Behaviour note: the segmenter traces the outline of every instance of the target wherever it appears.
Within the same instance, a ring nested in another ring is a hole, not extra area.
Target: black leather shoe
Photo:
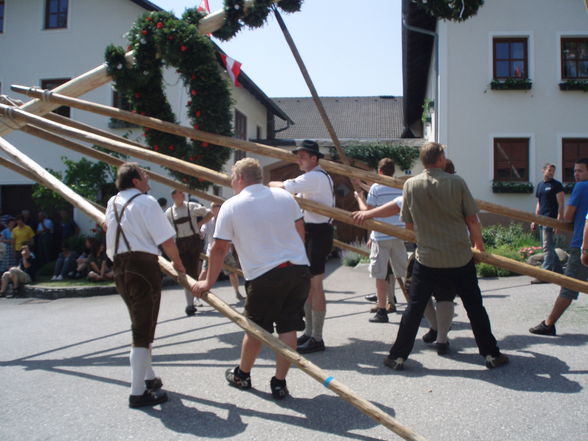
[[[389,321],[388,314],[384,311],[386,310],[378,310],[375,315],[370,318],[368,322],[377,323],[388,323]]]
[[[425,334],[424,334],[422,338],[425,343],[433,343],[437,338],[437,331],[433,329],[429,329],[429,331]]]
[[[197,309],[194,305],[190,305],[185,308],[185,312],[187,316],[193,316],[197,310]]]
[[[368,295],[364,297],[365,299],[366,300],[370,302],[377,302],[377,295],[373,294],[374,295]]]
[[[308,341],[311,337],[304,333],[299,337],[297,339],[297,346],[298,346],[302,345]]]
[[[556,334],[556,330],[555,325],[553,325],[547,326],[543,320],[541,323],[536,326],[529,329],[529,332],[534,334],[541,335],[546,335],[555,336]]]
[[[449,342],[443,343],[436,342],[437,355],[444,355],[448,353],[449,351]]]
[[[160,377],[156,377],[150,380],[145,380],[145,383],[147,390],[156,390],[160,389],[164,386]]]
[[[134,408],[152,406],[168,401],[168,397],[166,392],[160,389],[161,390],[147,390],[141,395],[129,395],[129,407]]]
[[[311,353],[325,350],[325,346],[323,340],[318,341],[311,336],[304,344],[297,346],[297,352],[301,354]]]
[[[281,400],[287,397],[289,394],[286,383],[286,380],[278,380],[274,375],[270,382],[270,387],[272,394],[273,398],[277,400]]]

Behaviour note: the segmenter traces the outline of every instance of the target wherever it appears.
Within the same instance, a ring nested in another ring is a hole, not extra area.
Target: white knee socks
[[[132,347],[130,354],[130,361],[132,377],[131,382],[131,395],[142,395],[146,388],[144,382],[146,375],[146,371],[149,364],[149,352],[147,348],[139,347]]]

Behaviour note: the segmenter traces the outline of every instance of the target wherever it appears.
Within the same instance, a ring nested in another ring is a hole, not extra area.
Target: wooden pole
[[[95,103],[50,92],[46,93],[41,89],[18,86],[11,86],[12,90],[29,96],[40,97],[57,103],[122,120],[161,131],[202,141],[266,156],[292,163],[296,163],[296,157],[286,150],[257,143],[205,132],[188,127],[181,126],[154,118]],[[541,216],[483,201],[476,200],[480,209],[528,223],[532,222],[564,231],[572,231],[572,224],[545,216]],[[395,188],[403,188],[404,180],[377,174],[335,162],[322,159],[319,162],[322,168],[333,173],[370,182],[378,183]]]
[[[9,106],[0,105],[0,113],[12,118],[22,119],[28,123],[97,145],[155,163],[189,175],[203,178],[211,182],[226,186],[230,186],[230,177],[224,174],[162,154],[128,145],[124,143],[115,141],[56,123]],[[475,258],[479,261],[484,262],[510,270],[520,274],[524,274],[577,291],[588,293],[588,283],[586,282],[509,259],[472,249]],[[334,207],[329,207],[307,199],[297,198],[299,205],[303,208],[348,224],[355,225],[350,212]],[[376,220],[368,220],[363,223],[363,228],[374,230],[403,239],[405,241],[412,242],[416,241],[414,232]]]
[[[324,385],[361,411],[405,439],[412,441],[426,441],[425,438],[400,423],[366,400],[362,398],[350,389],[296,352],[282,342],[277,338],[234,310],[211,292],[206,292],[202,298],[226,317],[234,322],[249,334],[266,344],[275,352],[297,366],[305,373]],[[30,169],[33,174],[37,175],[37,179],[46,186],[59,194],[99,224],[104,223],[104,214],[40,166],[2,138],[0,138],[0,149],[16,159]],[[160,269],[189,290],[196,281],[189,276],[177,273],[170,262],[159,256]]]
[[[275,16],[287,43],[296,61],[309,90],[319,113],[327,129],[340,158],[343,163],[347,165],[351,165],[343,149],[326,111],[318,94],[313,82],[295,43],[280,14],[277,8],[273,6]]]
[[[107,65],[104,63],[80,75],[57,87],[53,90],[60,93],[71,96],[80,96],[110,82],[111,80],[107,73]],[[204,35],[209,34],[217,30],[223,25],[225,17],[225,13],[224,9],[220,9],[212,13],[201,19],[198,25],[198,32]],[[25,110],[34,114],[43,115],[50,112],[59,106],[52,102],[48,101],[41,101],[35,99],[26,103],[21,107]],[[14,130],[19,128],[4,124],[0,119],[0,136],[4,136]],[[133,52],[127,52],[124,56],[130,65],[134,62]],[[253,0],[245,0],[245,8],[252,6]],[[274,2],[280,1],[278,0],[271,0]]]

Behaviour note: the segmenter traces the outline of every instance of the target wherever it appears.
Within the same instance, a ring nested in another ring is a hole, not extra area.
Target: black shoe
[[[246,299],[245,298],[240,292],[236,292],[236,297],[238,301],[242,301]]]
[[[245,390],[251,389],[252,385],[250,375],[244,375],[240,370],[238,366],[233,369],[227,369],[225,373],[225,377],[229,383],[231,385],[235,387],[240,389]]]
[[[433,329],[429,329],[429,331],[425,334],[424,334],[422,338],[425,343],[433,343],[437,338],[437,331]]]
[[[298,345],[296,349],[298,353],[303,354],[316,352],[325,350],[324,340],[317,341],[314,337],[310,337],[304,344]]]
[[[534,334],[555,336],[556,334],[556,329],[554,324],[547,326],[543,320],[541,323],[536,326],[529,329],[529,332]]]
[[[444,355],[448,353],[449,351],[449,342],[443,343],[441,343],[437,342],[435,346],[436,346],[438,356],[439,355]]]
[[[300,346],[307,342],[307,341],[312,337],[304,333],[299,337],[297,339],[297,346]]]
[[[153,406],[167,401],[168,397],[166,392],[162,390],[147,390],[141,395],[129,395],[129,407],[134,408],[142,407],[147,406]]]
[[[369,322],[376,323],[388,323],[389,321],[388,314],[386,313],[384,309],[379,309],[374,316],[372,316],[369,320]]]
[[[158,390],[162,388],[163,384],[161,378],[157,377],[154,378],[150,380],[145,380],[145,383],[147,390]]]
[[[402,370],[404,365],[404,359],[400,357],[393,359],[389,356],[384,359],[384,360],[383,364],[393,370]]]
[[[364,297],[365,299],[366,300],[370,302],[377,302],[377,295],[373,294],[375,295],[368,295]]]
[[[497,356],[489,356],[491,355],[486,356],[486,362],[485,364],[488,369],[496,368],[504,365],[509,363],[509,359],[506,355],[502,354],[498,354]]]
[[[285,398],[289,395],[289,392],[286,385],[286,380],[278,380],[274,375],[270,382],[270,387],[272,394],[273,398],[277,400],[281,400]]]
[[[193,305],[189,305],[185,308],[185,312],[187,316],[193,316],[197,310],[197,308]]]

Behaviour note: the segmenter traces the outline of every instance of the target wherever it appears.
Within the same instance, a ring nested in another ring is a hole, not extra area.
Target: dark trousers
[[[453,268],[433,268],[425,266],[415,261],[413,269],[410,291],[411,299],[401,321],[396,340],[390,351],[390,358],[400,358],[407,359],[412,350],[416,336],[426,305],[434,291],[439,285],[445,288],[453,287],[456,293],[461,299],[468,316],[480,354],[484,356],[490,355],[495,356],[500,353],[495,339],[492,333],[489,318],[483,305],[473,260],[463,267]]]
[[[202,241],[199,235],[194,235],[182,238],[176,238],[176,242],[181,260],[186,270],[186,274],[197,280],[198,279],[200,262],[200,254],[202,251]]]
[[[131,320],[132,337],[134,346],[148,348],[153,341],[159,312],[161,292],[161,273],[156,255],[142,252],[128,252],[114,256],[114,278],[116,287],[128,308]]]

